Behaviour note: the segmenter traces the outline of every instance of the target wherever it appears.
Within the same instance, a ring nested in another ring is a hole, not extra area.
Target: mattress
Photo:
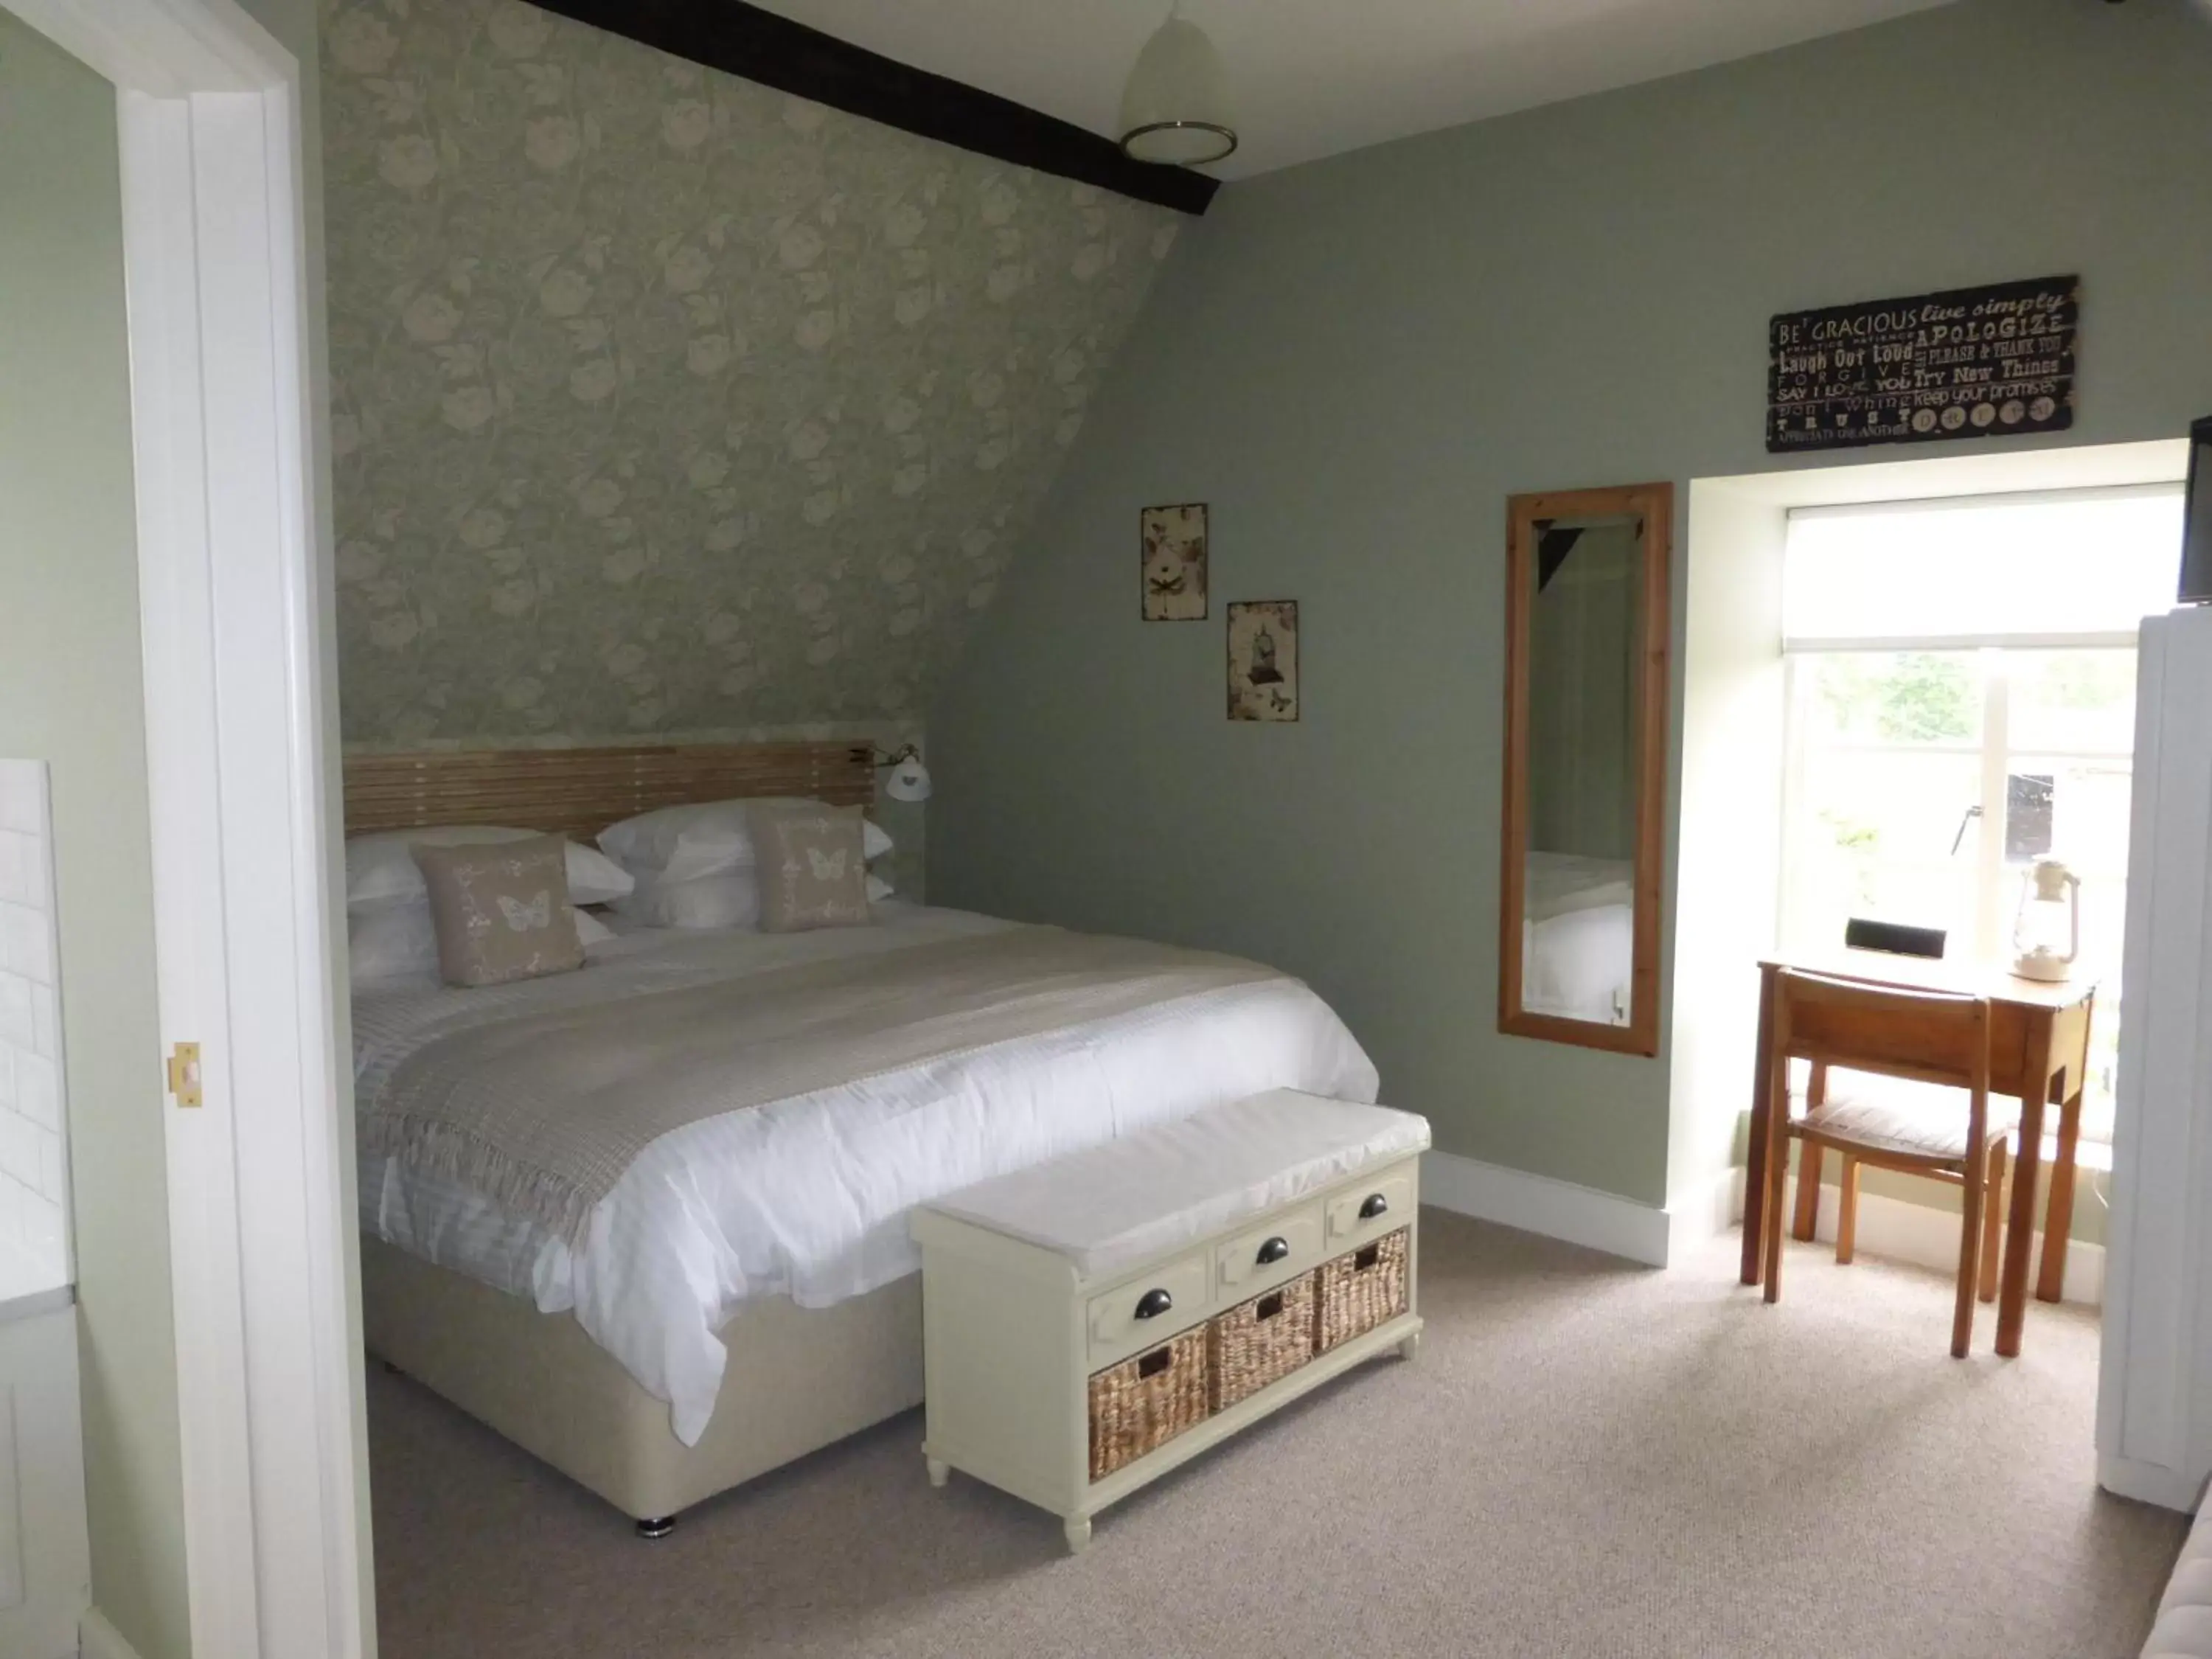
[[[361,1159],[359,1198],[363,1230],[402,1250],[529,1300],[544,1313],[567,1312],[651,1395],[671,1402],[671,1429],[685,1445],[696,1444],[715,1408],[727,1357],[716,1332],[750,1299],[786,1294],[803,1308],[826,1308],[917,1271],[920,1260],[905,1227],[912,1206],[988,1178],[1236,1098],[1285,1087],[1364,1103],[1376,1098],[1376,1070],[1340,1020],[1302,983],[1269,978],[921,1064],[830,1090],[706,1119],[653,1141],[594,1209],[576,1245],[465,1186],[386,1157]],[[987,932],[1009,925],[969,913],[887,902],[876,926],[794,934],[637,929],[591,948],[592,964],[611,969],[608,982],[682,987],[713,975],[878,951]],[[453,989],[425,975],[356,987],[354,1012],[357,1091],[370,1100],[404,1059],[459,1024],[527,1016],[578,989],[573,975],[476,990]]]
[[[1529,850],[1525,858],[1524,919],[1537,924],[1589,909],[1633,905],[1632,866],[1629,861]]]
[[[1522,1006],[1531,1012],[1616,1026],[1629,1020],[1633,952],[1632,866],[1624,861],[1532,851],[1527,855],[1522,973]]]

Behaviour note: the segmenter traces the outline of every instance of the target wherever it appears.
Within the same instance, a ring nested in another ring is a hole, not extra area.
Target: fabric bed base
[[[697,1446],[686,1448],[671,1431],[668,1404],[648,1395],[567,1315],[543,1314],[526,1302],[365,1236],[361,1239],[363,1320],[366,1349],[639,1521],[663,1518],[920,1404],[924,1399],[920,1277],[917,1273],[825,1310],[808,1310],[781,1297],[746,1306],[720,1334],[729,1352],[718,1407]]]

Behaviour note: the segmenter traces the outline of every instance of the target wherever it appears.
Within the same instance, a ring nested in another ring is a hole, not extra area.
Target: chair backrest
[[[1786,969],[1776,975],[1775,1029],[1778,1055],[1987,1092],[1989,1075],[1989,1003],[1972,994],[1869,984]]]

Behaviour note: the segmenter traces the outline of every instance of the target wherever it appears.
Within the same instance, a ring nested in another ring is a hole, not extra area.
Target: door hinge
[[[179,1108],[200,1108],[203,1103],[200,1044],[187,1042],[176,1043],[167,1061],[168,1091],[174,1095]]]

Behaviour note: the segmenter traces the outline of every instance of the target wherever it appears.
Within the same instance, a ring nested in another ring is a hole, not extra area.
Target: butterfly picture
[[[1141,617],[1147,621],[1204,620],[1207,616],[1208,508],[1204,502],[1146,507],[1140,511]]]
[[[526,933],[550,927],[552,921],[552,908],[550,890],[541,889],[532,901],[526,903],[507,895],[497,895],[497,903],[509,929],[516,933]]]
[[[825,854],[817,848],[809,847],[805,850],[813,876],[818,881],[836,881],[842,878],[846,871],[849,849],[842,848],[833,854]]]

